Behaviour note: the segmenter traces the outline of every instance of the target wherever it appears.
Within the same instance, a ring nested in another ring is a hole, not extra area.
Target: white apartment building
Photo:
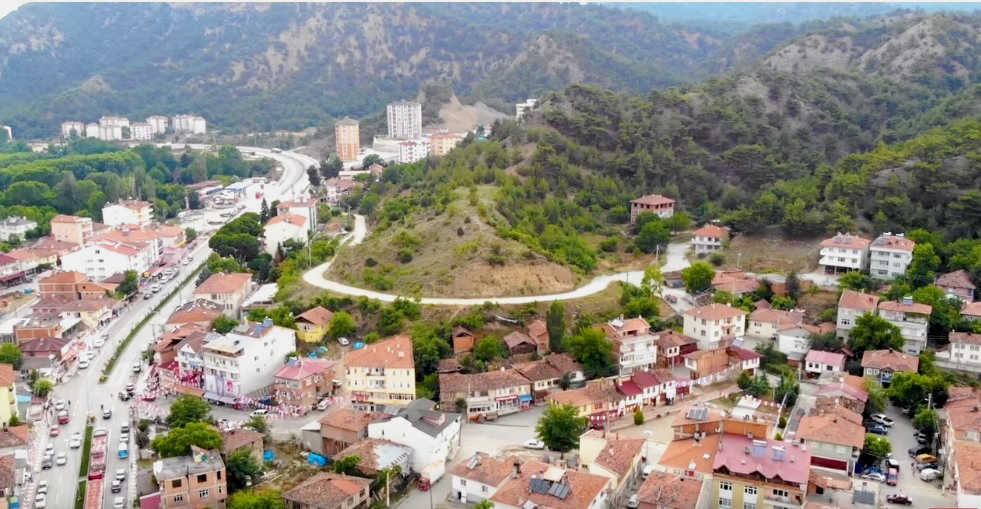
[[[133,123],[130,127],[130,139],[144,141],[153,139],[155,131],[152,125],[148,123]]]
[[[857,319],[863,315],[868,313],[875,314],[880,300],[878,296],[849,290],[844,290],[840,297],[837,311],[836,332],[836,337],[847,340],[851,331],[855,326]]]
[[[516,103],[516,120],[519,120],[523,117],[527,110],[533,109],[537,103],[537,99],[525,99],[527,100],[521,103]]]
[[[168,124],[168,119],[166,116],[156,115],[147,118],[146,123],[150,124],[153,129],[154,134],[159,133],[163,133],[166,131]]]
[[[692,233],[691,241],[696,255],[708,254],[714,252],[722,250],[724,241],[728,233],[725,228],[711,224],[707,224]]]
[[[116,274],[130,270],[134,270],[141,274],[147,271],[157,259],[159,251],[156,239],[152,241],[145,241],[128,243],[116,242],[106,240],[98,241],[77,251],[66,254],[61,257],[62,269],[68,271],[73,271],[83,273],[91,280],[98,282]]]
[[[637,371],[646,371],[653,368],[657,361],[657,336],[651,334],[649,322],[640,317],[625,319],[621,317],[599,325],[598,328],[603,331],[607,338],[613,345],[613,352],[618,361],[619,375],[629,375]]]
[[[728,337],[742,337],[745,333],[746,312],[741,309],[725,304],[712,303],[708,305],[689,309],[684,312],[684,327],[683,334],[698,341],[698,349],[703,350],[709,350],[717,348],[720,341]]]
[[[901,301],[888,301],[880,302],[878,308],[878,314],[883,318],[899,328],[904,341],[904,351],[913,355],[917,355],[926,348],[927,338],[927,331],[929,324],[929,318],[932,312],[932,307],[928,305],[914,302],[912,297],[907,296]]]
[[[367,433],[369,438],[388,440],[409,447],[413,450],[410,469],[415,472],[421,472],[430,465],[443,463],[452,458],[460,444],[461,415],[456,413],[447,413],[434,409],[435,402],[425,399],[417,399],[398,411],[396,415],[376,421],[368,425]]]
[[[178,115],[173,117],[172,121],[172,125],[175,132],[197,134],[206,134],[206,121],[203,117],[185,114],[183,115]]]
[[[153,207],[151,203],[145,201],[135,200],[120,200],[119,202],[107,205],[102,209],[103,221],[106,225],[113,226],[135,225],[143,227],[149,226],[153,219]]]
[[[278,214],[291,214],[305,218],[306,229],[311,233],[316,233],[319,220],[318,213],[318,208],[320,201],[318,197],[302,197],[297,199],[288,201],[283,201],[277,205],[277,210]]]
[[[96,123],[87,123],[85,127],[84,137],[93,138],[100,138],[100,126]]]
[[[37,222],[18,216],[11,216],[0,221],[0,241],[6,241],[10,239],[12,235],[18,235],[22,241],[24,240],[27,232],[37,227]]]
[[[130,122],[128,118],[116,116],[102,116],[99,120],[99,127],[130,127]]]
[[[870,244],[870,274],[874,279],[891,280],[903,275],[912,260],[912,255],[916,243],[902,234],[893,234],[887,231],[878,237]]]
[[[422,123],[421,104],[417,102],[407,101],[398,101],[387,105],[387,115],[388,137],[392,139],[397,139],[408,140],[417,139],[422,137]]]
[[[429,155],[430,145],[426,140],[409,140],[400,143],[399,148],[398,163],[405,164],[415,162],[425,158]]]
[[[272,320],[268,319],[261,324],[249,323],[236,329],[229,334],[215,338],[202,346],[202,354],[204,369],[204,398],[226,402],[228,398],[236,399],[256,392],[274,384],[274,374],[283,365],[286,355],[296,350],[296,337],[293,329],[273,325]]]
[[[981,369],[981,334],[977,334],[965,332],[949,332],[949,348],[945,351],[941,351],[937,352],[937,358],[948,361],[956,366],[950,366],[951,367],[962,366],[959,369],[967,370],[977,372]]]
[[[853,271],[863,271],[868,269],[870,240],[848,233],[838,233],[834,237],[821,241],[821,247],[819,264],[824,268],[826,273],[835,273]]]
[[[265,226],[264,230],[265,246],[265,251],[271,255],[275,255],[280,245],[287,240],[293,240],[301,242],[307,242],[307,234],[306,219],[304,216],[288,213],[280,214],[270,219]]]
[[[74,136],[81,138],[86,137],[86,126],[83,122],[73,121],[66,121],[61,124],[61,136],[65,139],[70,139],[74,130]]]
[[[115,141],[123,139],[122,131],[122,127],[117,125],[100,125],[98,128],[98,138],[107,141]]]

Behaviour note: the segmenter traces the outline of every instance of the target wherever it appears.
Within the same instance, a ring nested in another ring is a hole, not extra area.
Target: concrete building
[[[637,509],[687,509],[708,507],[708,502],[702,497],[704,481],[678,474],[656,471],[649,474],[637,492],[639,505]]]
[[[867,294],[845,289],[840,296],[837,312],[836,337],[847,340],[851,331],[855,326],[857,319],[866,314],[875,314],[879,303],[879,297],[875,295]]]
[[[348,117],[345,117],[335,123],[335,143],[338,156],[342,161],[357,161],[359,158],[360,144],[360,131],[358,122]]]
[[[167,129],[168,125],[168,119],[166,116],[157,115],[146,118],[146,123],[150,124],[153,130],[153,134],[165,133]]]
[[[159,486],[161,509],[196,509],[208,507],[224,509],[228,493],[225,466],[218,451],[202,449],[192,445],[190,456],[171,457],[156,461],[153,465],[153,475]]]
[[[61,135],[63,139],[82,138],[86,137],[86,126],[83,122],[73,121],[66,121],[61,124]]]
[[[850,475],[855,474],[855,466],[864,443],[866,431],[862,424],[862,415],[839,405],[827,412],[817,410],[812,415],[804,416],[800,421],[798,429],[794,438],[802,444],[806,444],[810,454],[811,466],[836,471]]]
[[[100,127],[98,123],[87,123],[85,126],[85,130],[84,137],[93,138],[100,138],[99,126]]]
[[[630,204],[631,223],[635,222],[638,216],[644,213],[652,213],[663,219],[672,216],[674,212],[676,201],[661,195],[655,194],[651,194],[631,201]]]
[[[909,296],[905,296],[902,301],[884,301],[879,303],[878,312],[880,316],[899,328],[904,341],[904,351],[910,354],[917,355],[926,348],[927,340],[927,332],[929,325],[929,319],[932,312],[932,307],[926,304],[917,303]]]
[[[133,242],[125,243],[106,240],[100,240],[79,250],[65,255],[61,257],[62,268],[67,271],[73,271],[85,274],[89,280],[99,282],[115,274],[130,270],[134,270],[141,274],[148,271],[157,259],[159,251],[153,242]]]
[[[369,408],[384,405],[396,405],[403,406],[416,399],[415,380],[415,368],[411,338],[407,336],[396,336],[368,345],[364,348],[349,352],[346,357],[346,386],[354,403],[359,406]]]
[[[537,99],[525,99],[527,100],[521,103],[516,103],[516,120],[520,120],[525,114],[529,110],[534,108],[537,104]]]
[[[132,224],[141,227],[149,226],[153,219],[153,205],[148,202],[140,200],[120,200],[119,202],[104,206],[102,210],[103,218],[103,222],[107,225],[114,227],[123,226]]]
[[[955,296],[966,303],[970,303],[974,301],[974,294],[977,286],[972,282],[971,276],[966,270],[958,270],[950,273],[943,274],[937,278],[936,285],[947,292],[948,296]]]
[[[265,226],[264,233],[264,250],[269,254],[275,256],[279,249],[285,241],[292,240],[299,242],[306,243],[307,239],[307,232],[306,217],[289,213],[277,215],[270,219]]]
[[[313,343],[321,341],[324,337],[328,330],[333,313],[327,309],[320,306],[316,306],[301,313],[295,319],[295,324],[298,338],[302,341]]]
[[[324,186],[326,192],[325,197],[326,202],[335,206],[344,197],[351,193],[358,184],[356,181],[337,178],[336,176],[325,181]]]
[[[733,337],[742,337],[745,333],[745,322],[747,313],[740,309],[727,305],[715,303],[708,305],[689,309],[684,312],[684,335],[696,339],[700,350],[708,350],[716,348],[722,339]]]
[[[949,346],[936,354],[938,360],[942,360],[948,362],[951,368],[977,372],[981,370],[981,334],[977,334],[965,332],[952,332],[949,333]]]
[[[727,229],[713,224],[706,224],[692,233],[691,241],[696,255],[708,254],[723,250],[724,246],[724,242],[728,235]]]
[[[274,375],[277,402],[303,409],[303,411],[312,410],[323,397],[333,393],[333,382],[336,363],[325,359],[309,358],[291,358],[287,363],[277,370]]]
[[[819,376],[824,373],[844,372],[845,366],[845,355],[838,353],[821,351],[819,350],[810,350],[805,358],[804,366],[804,370],[807,375],[811,377]]]
[[[714,507],[744,508],[749,507],[769,507],[778,508],[803,506],[810,474],[811,454],[802,444],[777,441],[731,433],[724,433],[721,438],[719,448],[715,455],[713,467],[712,488]]]
[[[6,429],[10,423],[13,416],[17,416],[20,421],[20,417],[17,404],[16,374],[11,364],[6,364],[0,363],[0,426]]]
[[[244,301],[252,293],[254,285],[250,273],[218,273],[211,276],[195,289],[194,298],[210,300],[224,307],[226,315],[237,318]]]
[[[912,260],[912,256],[916,243],[912,240],[907,238],[902,234],[894,234],[887,232],[882,234],[873,241],[869,247],[869,254],[870,258],[869,267],[870,275],[874,278],[882,280],[892,280],[905,274],[906,269]]]
[[[69,243],[78,246],[83,246],[92,241],[95,231],[93,220],[91,218],[66,215],[57,215],[50,221],[51,229],[51,235],[56,241]]]
[[[27,232],[37,227],[37,223],[33,221],[20,216],[10,216],[0,221],[0,241],[8,241],[14,235],[18,236],[22,241],[26,239]]]
[[[142,123],[133,123],[130,127],[130,139],[140,141],[148,141],[153,139],[155,132],[153,126],[149,123],[146,122]]]
[[[470,417],[488,414],[505,415],[518,412],[529,407],[533,403],[532,383],[515,369],[506,369],[488,372],[470,374],[450,373],[439,375],[440,397],[443,408],[453,408],[461,398],[466,402],[466,414]]]
[[[279,370],[286,355],[296,350],[295,330],[273,325],[271,319],[267,319],[263,324],[247,323],[226,335],[213,338],[202,346],[202,355],[204,367],[204,399],[230,404],[237,399],[274,386],[274,374]]]
[[[749,316],[747,326],[746,334],[754,337],[770,339],[776,339],[779,332],[800,326],[803,322],[805,314],[803,310],[799,310],[787,311],[769,308],[760,307],[753,311]]]
[[[128,118],[116,116],[101,116],[98,123],[100,127],[117,127],[121,128],[130,126],[130,122]]]
[[[387,115],[388,137],[392,139],[407,140],[417,139],[422,137],[422,121],[421,104],[417,102],[403,101],[398,101],[387,105],[386,111]]]
[[[98,128],[98,138],[105,141],[114,141],[123,140],[123,127],[116,125],[100,125]]]
[[[309,198],[303,198],[294,200],[284,201],[277,205],[278,214],[284,214],[288,213],[304,217],[307,230],[312,233],[316,233],[319,219],[317,209],[320,203],[319,199],[314,196]]]
[[[824,268],[825,272],[833,274],[851,271],[865,271],[869,265],[869,240],[849,233],[839,233],[832,237],[824,240],[819,244],[821,245],[819,264]]]
[[[412,448],[411,469],[418,474],[431,465],[440,465],[439,470],[445,469],[446,462],[454,457],[460,446],[462,418],[460,414],[435,410],[436,403],[427,399],[416,399],[393,415],[387,415],[368,425],[368,438],[383,439]]]
[[[172,125],[175,132],[179,133],[202,134],[206,134],[206,121],[203,117],[185,114],[172,117]]]
[[[398,162],[402,164],[406,164],[415,162],[425,158],[429,155],[430,149],[429,143],[425,140],[408,140],[399,143],[399,149]]]
[[[623,436],[618,433],[608,432],[601,430],[589,430],[580,436],[579,459],[585,470],[590,473],[606,477],[610,480],[611,493],[609,496],[614,508],[628,501],[629,496],[626,492],[640,476],[642,460],[647,439],[641,437]]]
[[[482,452],[477,452],[472,456],[465,458],[447,471],[452,477],[451,494],[456,501],[465,504],[477,503],[491,498],[511,475],[515,468],[515,464],[521,462],[517,456],[510,456],[506,458],[496,458]]]
[[[892,376],[898,372],[907,372],[918,373],[919,356],[893,351],[895,350],[868,350],[863,353],[861,364],[864,376],[878,381],[885,386],[891,383]]]
[[[443,156],[458,145],[463,140],[458,134],[446,132],[445,131],[432,134],[428,138],[430,146],[430,154],[436,156]]]
[[[495,509],[527,509],[532,507],[563,509],[592,509],[609,507],[610,478],[604,476],[547,464],[536,460],[528,460],[516,467],[514,473],[490,498]]]
[[[647,371],[653,368],[657,362],[657,336],[651,334],[649,322],[640,317],[625,320],[621,317],[599,325],[598,328],[603,331],[607,339],[613,343],[613,352],[618,363],[620,375],[628,375],[637,371]]]

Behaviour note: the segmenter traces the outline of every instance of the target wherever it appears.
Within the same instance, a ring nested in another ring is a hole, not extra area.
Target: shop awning
[[[25,271],[21,271],[3,276],[0,276],[0,282],[6,282],[14,280],[25,276]]]
[[[531,402],[533,398],[532,397],[531,395],[526,395],[522,394],[521,396],[520,394],[520,401],[523,402]]]
[[[237,398],[226,396],[218,396],[218,401],[224,404],[231,405],[235,403],[236,399]]]

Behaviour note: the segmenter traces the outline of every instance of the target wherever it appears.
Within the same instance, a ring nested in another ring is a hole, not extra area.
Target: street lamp
[[[645,443],[645,453],[644,455],[645,463],[649,462],[649,454],[648,456],[649,448],[649,441],[652,439],[653,433],[651,430],[644,430],[643,432],[646,438]]]

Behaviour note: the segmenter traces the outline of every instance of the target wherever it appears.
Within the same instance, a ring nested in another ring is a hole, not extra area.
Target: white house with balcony
[[[229,334],[212,339],[201,348],[204,367],[204,399],[228,404],[237,399],[273,385],[275,373],[282,365],[286,355],[296,350],[296,337],[293,329],[273,325],[272,320],[268,319],[261,323],[247,323],[238,327]]]
[[[823,267],[826,273],[834,274],[851,271],[863,271],[868,268],[870,240],[850,233],[839,233],[832,237],[824,240],[821,243],[819,264]]]
[[[887,301],[879,303],[878,310],[880,316],[899,328],[904,341],[904,351],[910,354],[917,355],[926,348],[929,319],[932,309],[930,305],[914,302],[911,296],[905,296],[902,301]]]
[[[887,232],[877,237],[871,244],[869,249],[870,255],[869,273],[874,278],[884,280],[892,280],[904,274],[912,259],[915,242],[901,234],[894,234]]]
[[[837,313],[836,330],[836,337],[847,340],[851,331],[855,326],[857,319],[868,313],[875,314],[880,299],[878,296],[849,290],[844,290],[840,296]]]
[[[946,368],[977,372],[981,372],[981,334],[977,334],[965,332],[949,332],[949,345],[943,350],[937,352],[936,357]]]
[[[658,337],[650,332],[650,326],[648,322],[640,317],[625,319],[621,317],[599,325],[599,329],[603,331],[607,338],[613,345],[613,350],[620,369],[619,375],[628,375],[636,371],[645,371],[652,368],[657,361],[657,344]]]
[[[691,241],[696,255],[709,254],[723,249],[724,241],[728,234],[726,229],[713,224],[706,224],[692,233]]]
[[[725,304],[713,303],[708,305],[689,309],[684,312],[684,335],[696,339],[700,350],[710,350],[716,348],[722,339],[732,337],[742,337],[747,329],[745,325],[747,313],[741,309]]]

